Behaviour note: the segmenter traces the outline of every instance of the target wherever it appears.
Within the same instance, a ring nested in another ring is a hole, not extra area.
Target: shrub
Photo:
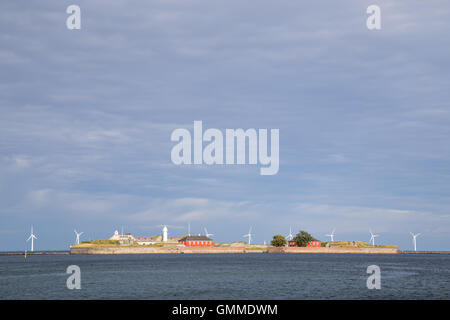
[[[294,238],[293,240],[296,242],[299,247],[306,247],[309,241],[319,241],[312,236],[312,235],[305,231],[301,230]]]
[[[271,245],[277,247],[281,247],[285,246],[287,242],[284,236],[280,235],[274,235],[273,238],[272,242],[271,240]]]

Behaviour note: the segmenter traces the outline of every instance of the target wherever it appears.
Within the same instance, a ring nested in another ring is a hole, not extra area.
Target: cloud
[[[317,228],[317,221],[321,221],[319,230],[324,231],[331,226],[335,227],[339,227],[340,231],[346,233],[353,233],[364,232],[370,228],[385,233],[398,233],[410,230],[424,230],[424,232],[444,235],[450,226],[449,214],[434,214],[431,212],[402,209],[398,209],[378,207],[349,206],[322,204],[301,203],[295,207],[295,212],[301,213],[303,217],[307,217],[306,221],[313,228]]]
[[[349,161],[344,155],[338,154],[332,154],[329,156],[329,160],[333,162],[340,163],[345,163]]]
[[[323,3],[262,0],[255,4],[236,0],[224,2],[195,0],[184,3],[177,1],[80,1],[83,22],[81,31],[68,31],[65,26],[67,0],[56,6],[51,0],[34,3],[5,2],[0,4],[1,73],[0,80],[0,220],[12,230],[20,230],[33,219],[44,221],[55,230],[65,224],[84,223],[107,234],[119,224],[150,228],[161,223],[184,224],[189,221],[199,224],[208,222],[218,235],[226,233],[228,241],[238,237],[253,223],[260,239],[292,223],[322,232],[335,224],[343,231],[356,233],[370,226],[394,233],[407,228],[427,229],[438,235],[432,247],[447,243],[450,184],[446,174],[450,169],[449,126],[449,42],[446,29],[450,15],[448,6],[420,1],[396,2],[380,0],[382,11],[382,31],[372,32],[365,27],[366,9],[370,1],[328,2],[325,8]],[[170,133],[177,128],[190,128],[194,120],[202,120],[210,128],[280,128],[280,172],[274,177],[260,177],[255,166],[174,166],[170,160]],[[0,242],[2,247],[22,247],[22,234]]]

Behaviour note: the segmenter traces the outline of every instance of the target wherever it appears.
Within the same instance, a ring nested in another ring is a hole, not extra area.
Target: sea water
[[[395,255],[337,254],[271,254],[249,253],[247,254],[165,254],[143,255],[32,255],[25,258],[21,256],[0,256],[0,299],[450,299],[450,254],[399,254]],[[69,276],[66,272],[69,265],[78,265],[81,271],[81,289],[68,290],[66,283]],[[370,265],[380,266],[381,276],[381,289],[368,289],[366,283],[369,276],[366,269]]]

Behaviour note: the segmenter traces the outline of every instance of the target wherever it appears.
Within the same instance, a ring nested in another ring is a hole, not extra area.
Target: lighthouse
[[[168,230],[167,226],[164,226],[162,230],[163,232],[163,242],[167,242],[168,240],[167,234]]]

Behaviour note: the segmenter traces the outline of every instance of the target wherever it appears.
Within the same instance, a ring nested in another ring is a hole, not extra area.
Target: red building
[[[298,247],[298,245],[294,240],[290,240],[289,242],[288,240],[288,246],[291,247]]]
[[[321,242],[319,241],[310,241],[307,243],[307,247],[321,247]],[[288,240],[288,246],[291,247],[298,247],[298,245],[294,240],[290,240],[289,242]]]
[[[185,236],[178,241],[180,244],[184,244],[186,246],[193,246],[208,247],[212,247],[216,244],[214,244],[214,240],[208,237],[200,235],[196,236]]]
[[[307,245],[307,247],[321,247],[321,242],[319,241],[309,241]]]

